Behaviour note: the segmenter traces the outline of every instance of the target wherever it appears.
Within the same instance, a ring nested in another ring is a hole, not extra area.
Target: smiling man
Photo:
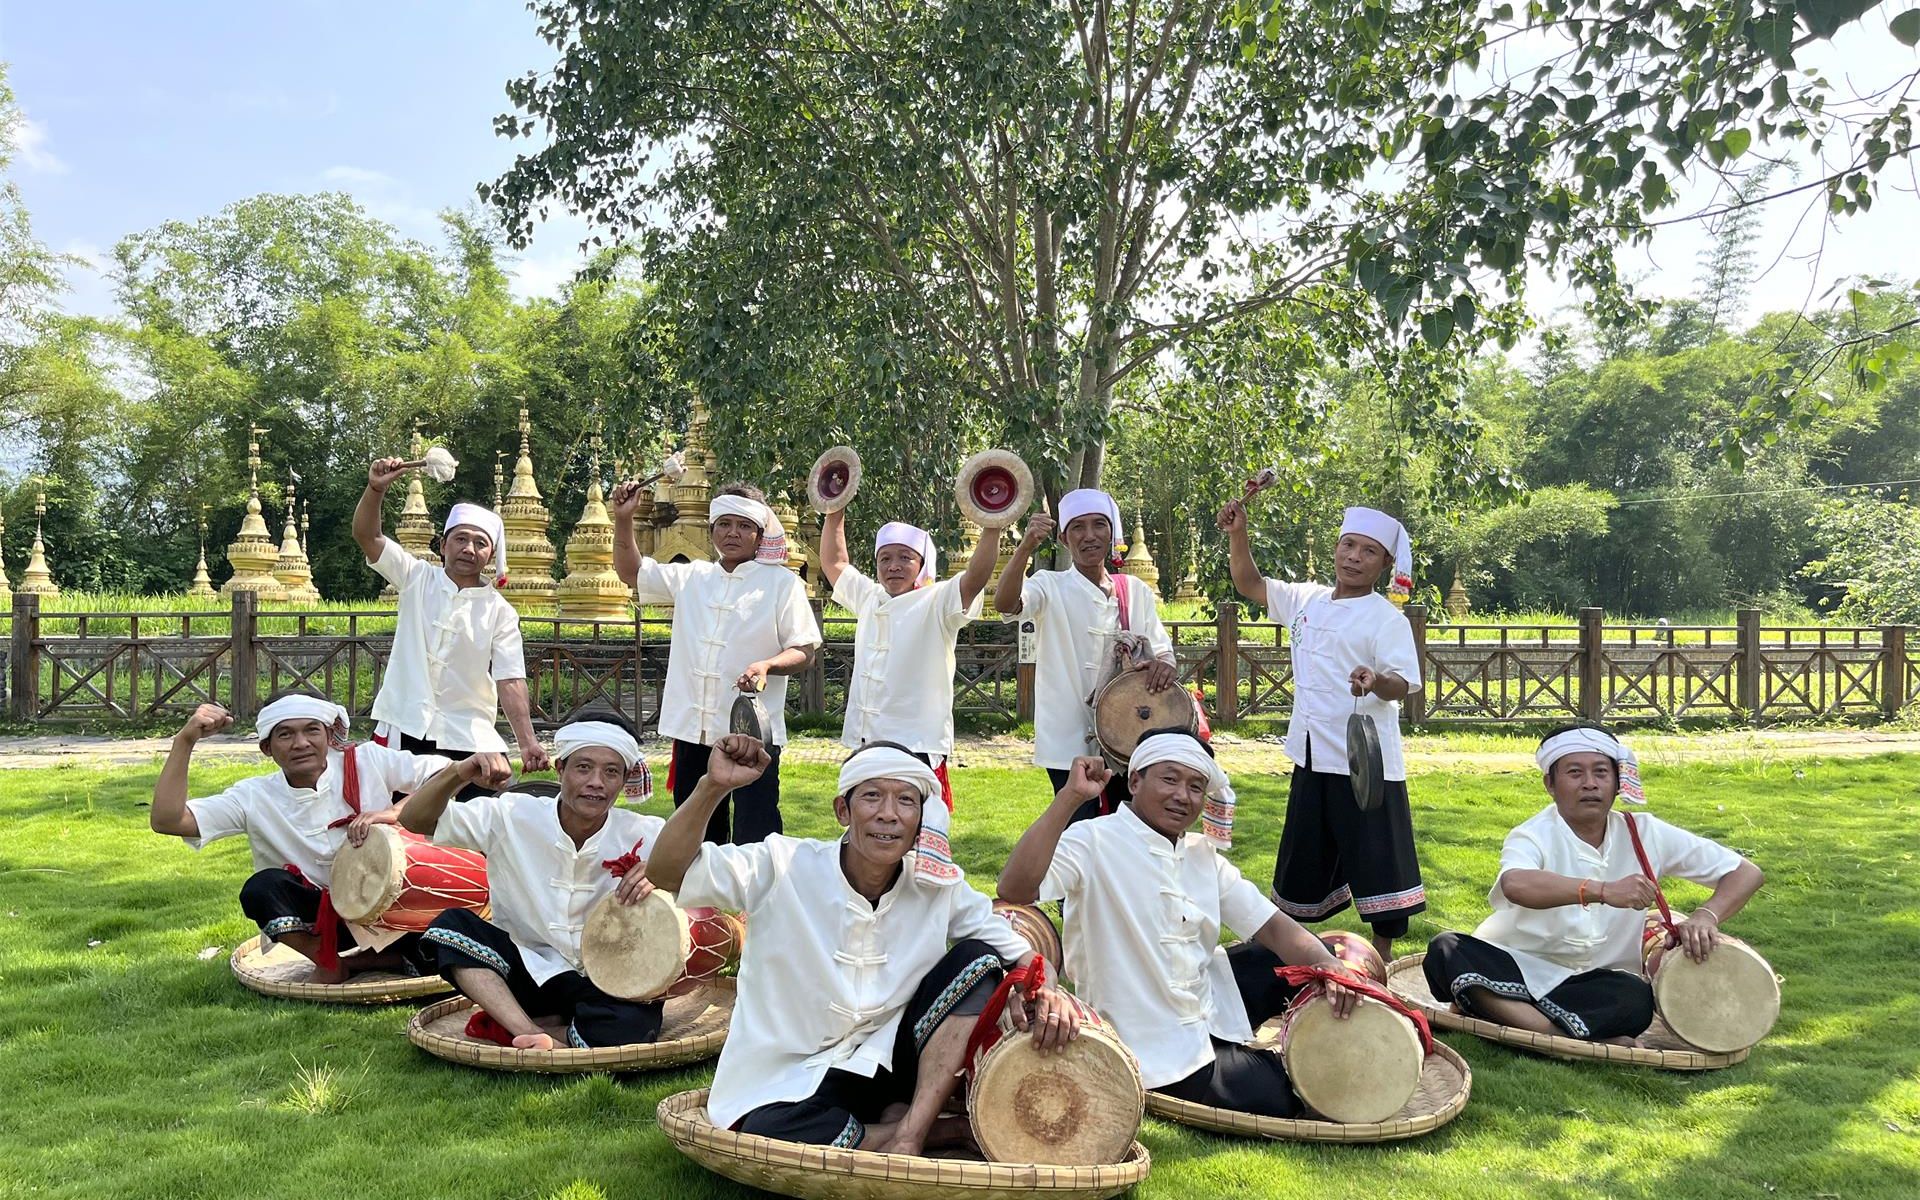
[[[382,502],[387,489],[405,473],[404,461],[390,457],[374,461],[353,517],[353,535],[370,566],[399,590],[399,609],[390,657],[371,713],[378,726],[375,741],[404,750],[464,757],[481,752],[504,753],[507,748],[497,729],[498,714],[504,709],[517,739],[525,772],[545,771],[550,763],[531,723],[519,614],[498,591],[507,574],[504,529],[499,515],[482,506],[462,501],[451,506],[442,535],[438,567],[416,558],[381,532]],[[462,792],[461,800],[480,793],[476,785]]]
[[[396,939],[345,926],[324,901],[334,859],[344,844],[361,845],[373,824],[395,824],[401,815],[393,794],[410,792],[448,764],[444,757],[416,755],[366,743],[346,749],[347,711],[321,696],[298,692],[273,697],[259,712],[255,735],[262,753],[272,759],[278,771],[246,779],[212,796],[186,798],[193,749],[201,739],[232,726],[232,716],[219,705],[201,704],[176,735],[155,787],[149,825],[157,833],[179,837],[196,850],[229,836],[244,835],[249,839],[254,870],[240,891],[241,908],[260,928],[264,940],[276,941],[314,961],[316,982],[338,982],[359,971],[406,969],[417,964],[415,934]]]
[[[1721,925],[1741,909],[1765,881],[1760,868],[1734,851],[1646,814],[1635,818],[1615,809],[1617,797],[1644,804],[1634,754],[1600,725],[1569,725],[1551,732],[1535,754],[1551,803],[1509,833],[1502,848],[1499,874],[1488,896],[1493,912],[1472,935],[1445,932],[1431,942],[1422,967],[1432,993],[1474,1017],[1537,1032],[1633,1046],[1655,1016],[1653,991],[1640,972],[1646,915],[1658,892],[1657,877],[1676,876],[1713,888],[1712,896],[1676,927],[1687,957],[1702,961],[1710,955]]]
[[[751,928],[738,978],[738,998],[707,1106],[716,1126],[784,1140],[904,1154],[965,1140],[965,1119],[940,1115],[956,1088],[971,1027],[1008,966],[1027,966],[1036,955],[1009,923],[994,916],[989,899],[968,885],[946,850],[946,809],[935,797],[939,784],[927,763],[894,744],[876,743],[850,755],[841,768],[833,806],[845,835],[836,841],[774,837],[743,847],[700,843],[700,831],[718,792],[703,790],[671,816],[651,858],[650,876],[684,903],[743,911]],[[1064,1044],[1078,1032],[1065,997],[1044,985],[1028,995],[1017,987],[1007,1009],[1043,1050]],[[766,767],[769,757],[754,739],[728,735],[717,742],[707,777],[732,782]]]
[[[650,892],[644,854],[664,824],[661,818],[614,807],[641,754],[631,725],[618,713],[585,712],[555,733],[561,795],[556,799],[508,792],[449,806],[455,790],[474,783],[495,790],[511,777],[506,759],[498,754],[477,754],[439,772],[406,802],[403,825],[442,844],[478,851],[486,855],[492,920],[465,909],[447,910],[422,935],[442,977],[475,1002],[477,1010],[467,1034],[520,1048],[552,1049],[556,1036],[539,1019],[565,1021],[565,1043],[579,1049],[656,1041],[662,1025],[662,1003],[628,1001],[607,994],[588,980],[582,967],[581,938],[588,914],[603,897],[616,892],[621,903],[636,904]]]
[[[999,878],[999,897],[1016,903],[1063,902],[1065,972],[1079,995],[1102,1014],[1138,1058],[1143,1086],[1174,1098],[1261,1116],[1296,1117],[1303,1111],[1278,1052],[1250,1047],[1256,1028],[1282,1013],[1297,991],[1274,974],[1283,963],[1348,973],[1323,943],[1274,906],[1220,852],[1230,845],[1234,799],[1226,776],[1197,737],[1184,730],[1154,730],[1142,738],[1129,760],[1130,799],[1110,816],[1069,825],[1078,806],[1103,791],[1109,772],[1101,758],[1080,757],[1050,808],[1021,837]],[[1331,981],[1326,989],[1337,1017],[1350,1015],[1357,996]],[[1229,951],[1218,944],[1223,927],[1246,938]]]
[[[1374,945],[1385,961],[1392,961],[1392,941],[1407,934],[1411,917],[1425,909],[1425,894],[1416,853],[1400,733],[1400,701],[1421,686],[1420,662],[1409,623],[1396,606],[1375,589],[1390,567],[1392,592],[1403,597],[1410,584],[1411,544],[1401,522],[1373,508],[1347,508],[1335,552],[1334,585],[1264,578],[1252,556],[1245,506],[1234,500],[1221,509],[1217,525],[1229,535],[1232,579],[1241,596],[1267,609],[1268,619],[1287,628],[1295,690],[1285,747],[1292,764],[1287,810],[1273,877],[1272,898],[1290,917],[1309,922],[1324,920],[1353,904],[1372,931]],[[1347,722],[1356,711],[1372,717],[1379,737],[1385,787],[1381,803],[1365,811],[1356,802],[1349,779]]]

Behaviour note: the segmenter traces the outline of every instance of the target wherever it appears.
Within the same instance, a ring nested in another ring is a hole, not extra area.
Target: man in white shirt
[[[506,746],[497,729],[498,713],[504,710],[517,739],[525,772],[545,771],[550,764],[531,723],[519,614],[497,589],[506,579],[505,535],[500,517],[489,509],[463,501],[452,506],[443,530],[438,567],[417,559],[380,531],[384,493],[406,470],[400,458],[383,458],[369,465],[368,482],[353,516],[353,534],[369,565],[399,590],[398,617],[387,667],[371,713],[378,725],[375,741],[405,750],[462,757],[481,752],[505,753]]]
[[[181,837],[193,850],[235,834],[249,837],[254,870],[239,894],[243,912],[260,927],[264,940],[280,942],[315,962],[316,982],[339,982],[358,970],[410,970],[418,966],[417,936],[394,937],[344,924],[332,911],[327,893],[333,861],[344,844],[361,845],[373,824],[396,824],[400,813],[393,794],[410,792],[448,763],[443,757],[417,755],[372,744],[346,745],[347,713],[321,696],[295,692],[271,698],[256,718],[256,739],[278,770],[246,779],[214,795],[187,799],[192,750],[200,739],[232,726],[232,715],[216,704],[201,704],[176,735],[154,790],[149,826],[157,833]]]
[[[574,1049],[657,1041],[662,1023],[662,1002],[634,1002],[609,995],[588,981],[582,966],[581,937],[588,915],[605,896],[616,893],[621,903],[635,904],[649,893],[644,852],[663,824],[661,818],[614,807],[641,756],[632,728],[623,715],[589,710],[555,732],[561,795],[556,799],[509,792],[450,805],[455,790],[473,782],[495,791],[511,777],[504,755],[476,754],[441,771],[409,799],[402,820],[407,828],[443,844],[481,852],[487,860],[491,921],[465,908],[445,911],[422,936],[440,974],[477,1005],[467,1034],[519,1048],[552,1049],[556,1034],[541,1018],[565,1023],[563,1040]]]
[[[927,764],[898,746],[872,744],[848,757],[841,771],[833,810],[847,833],[836,842],[773,836],[751,846],[700,844],[700,830],[721,792],[705,786],[670,818],[650,859],[649,876],[684,903],[741,910],[752,928],[739,973],[736,1006],[709,1097],[708,1112],[717,1126],[785,1140],[906,1155],[965,1139],[965,1119],[939,1116],[957,1083],[974,1021],[1010,964],[1029,970],[1036,954],[963,878],[944,847],[944,806],[932,799],[938,784]],[[1065,1044],[1077,1032],[1066,997],[1046,986],[1014,989],[1008,1008],[1017,1027],[1032,1029],[1041,1050]],[[708,778],[764,768],[769,758],[753,739],[728,735],[715,744]]]
[[[1635,1046],[1655,1014],[1653,992],[1640,970],[1647,911],[1659,895],[1658,877],[1673,875],[1713,888],[1713,894],[1675,927],[1681,948],[1696,961],[1710,956],[1720,925],[1743,907],[1765,881],[1760,868],[1734,851],[1647,814],[1635,818],[1615,808],[1616,797],[1645,803],[1632,751],[1598,725],[1568,725],[1549,733],[1535,756],[1552,803],[1508,834],[1489,901],[1494,912],[1470,935],[1446,932],[1432,940],[1422,966],[1432,993],[1474,1017],[1541,1033]]]
[[[1285,749],[1292,763],[1288,805],[1273,878],[1272,897],[1281,910],[1301,921],[1317,923],[1354,904],[1383,960],[1392,961],[1392,941],[1407,934],[1411,917],[1425,909],[1426,898],[1416,854],[1400,732],[1400,701],[1421,686],[1421,666],[1410,626],[1398,607],[1374,589],[1390,566],[1395,596],[1410,586],[1411,546],[1405,529],[1396,519],[1371,508],[1347,508],[1336,548],[1334,586],[1264,578],[1253,560],[1243,504],[1235,500],[1222,509],[1217,524],[1229,534],[1232,578],[1241,596],[1266,608],[1269,619],[1287,628],[1293,671],[1293,701]],[[1346,726],[1355,711],[1372,717],[1379,737],[1385,785],[1381,803],[1367,811],[1356,803],[1350,782]]]
[[[780,562],[756,559],[763,537],[779,527],[761,492],[744,484],[728,484],[713,495],[709,513],[714,562],[660,563],[639,553],[632,525],[640,498],[640,483],[627,480],[613,489],[614,561],[619,577],[634,589],[634,604],[673,604],[673,624],[658,726],[661,735],[673,740],[670,779],[677,807],[687,802],[710,760],[709,748],[728,731],[733,701],[743,693],[758,693],[766,713],[769,769],[717,806],[706,834],[710,841],[756,842],[783,829],[779,808],[779,757],[786,738],[785,716],[787,677],[806,669],[823,638],[799,577]]]
[[[951,809],[952,795],[947,765],[954,742],[953,699],[957,637],[967,624],[981,615],[983,593],[996,565],[1002,528],[986,528],[963,574],[943,581],[935,581],[936,552],[929,532],[901,521],[884,524],[875,537],[875,575],[871,578],[852,566],[846,543],[844,509],[825,514],[822,524],[821,565],[836,602],[856,615],[855,653],[841,741],[851,750],[878,741],[896,742],[928,758],[940,780],[944,803]]]
[[[1110,773],[1101,758],[1078,758],[1066,785],[1018,842],[999,878],[1000,898],[1021,903],[1063,901],[1065,974],[1135,1053],[1145,1087],[1182,1100],[1263,1116],[1297,1117],[1302,1111],[1278,1052],[1248,1046],[1260,1025],[1281,1014],[1298,989],[1275,976],[1283,963],[1348,973],[1322,942],[1278,909],[1220,853],[1231,842],[1232,792],[1225,775],[1200,739],[1184,729],[1152,731],[1137,746],[1128,763],[1131,799],[1110,816],[1070,824],[1080,803],[1100,793]],[[1326,989],[1338,1017],[1350,1014],[1356,996],[1331,980]],[[1227,950],[1218,945],[1223,927],[1248,939]],[[1191,832],[1197,819],[1207,832]]]
[[[1056,794],[1065,784],[1075,758],[1100,752],[1091,699],[1118,668],[1145,671],[1151,693],[1178,686],[1173,646],[1160,620],[1154,591],[1139,578],[1119,572],[1115,546],[1121,524],[1117,504],[1107,492],[1081,488],[1060,498],[1061,537],[1072,562],[1066,569],[1026,573],[1031,554],[1054,532],[1054,520],[1043,512],[1034,514],[997,582],[995,607],[1009,619],[1024,618],[1035,621],[1037,641],[1034,694],[1035,760],[1047,773]],[[1126,776],[1115,774],[1108,793],[1089,799],[1075,820],[1110,812],[1126,799]],[[1134,649],[1125,667],[1117,664],[1117,655]]]

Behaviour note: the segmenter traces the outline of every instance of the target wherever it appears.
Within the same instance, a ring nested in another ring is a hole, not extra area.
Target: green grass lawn
[[[410,1008],[339,1009],[257,997],[232,981],[224,953],[253,932],[236,905],[250,859],[238,839],[199,854],[147,832],[144,803],[156,770],[12,770],[0,782],[0,1197],[294,1197],[704,1198],[748,1194],[680,1157],[654,1126],[654,1105],[668,1093],[705,1084],[710,1068],[613,1079],[500,1075],[452,1066],[419,1053],[402,1036]],[[1769,885],[1732,927],[1765,952],[1785,979],[1781,1023],[1746,1064],[1714,1074],[1680,1075],[1554,1062],[1447,1034],[1475,1070],[1473,1102],[1454,1124],[1422,1139],[1380,1147],[1318,1147],[1225,1140],[1149,1118],[1141,1134],[1155,1161],[1140,1197],[1595,1197],[1889,1200],[1920,1195],[1920,881],[1913,756],[1835,762],[1747,760],[1651,768],[1648,787],[1661,814],[1739,848],[1768,870]],[[1415,923],[1415,939],[1477,922],[1503,833],[1543,803],[1536,776],[1514,772],[1422,775],[1412,783],[1432,909]],[[958,771],[957,854],[977,884],[986,885],[1045,796],[1039,771]],[[1270,871],[1284,802],[1284,777],[1246,778],[1234,859],[1256,879]],[[792,766],[785,781],[790,832],[830,834],[828,769]],[[225,766],[195,773],[199,792],[252,772]],[[1674,891],[1684,907],[1703,895],[1685,884]]]

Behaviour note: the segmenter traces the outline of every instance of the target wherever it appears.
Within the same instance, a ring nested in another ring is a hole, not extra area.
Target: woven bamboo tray
[[[1314,1118],[1292,1119],[1260,1116],[1183,1101],[1151,1091],[1147,1092],[1146,1108],[1150,1115],[1228,1135],[1288,1141],[1336,1143],[1373,1143],[1411,1138],[1431,1132],[1453,1120],[1466,1106],[1471,1092],[1471,1070],[1458,1053],[1436,1041],[1433,1054],[1427,1057],[1417,1089],[1405,1107],[1387,1121],[1343,1124]]]
[[[551,1050],[519,1049],[465,1036],[464,1028],[475,1006],[466,997],[456,997],[424,1007],[407,1023],[407,1037],[414,1045],[437,1057],[466,1065],[509,1072],[576,1073],[652,1070],[698,1062],[716,1055],[725,1042],[735,997],[731,979],[722,979],[699,991],[667,999],[660,1041],[586,1049],[559,1047]]]
[[[237,946],[230,957],[230,969],[242,985],[267,996],[339,1004],[384,1004],[439,995],[452,989],[439,975],[410,976],[384,972],[366,972],[341,983],[320,983],[313,981],[314,967],[309,959],[278,943],[262,954],[258,935]]]
[[[1471,1034],[1492,1042],[1564,1060],[1589,1060],[1674,1071],[1699,1071],[1721,1069],[1746,1060],[1752,1048],[1729,1053],[1710,1053],[1695,1049],[1674,1035],[1658,1016],[1640,1039],[1648,1045],[1641,1047],[1618,1046],[1557,1035],[1548,1035],[1506,1026],[1462,1014],[1439,1002],[1429,990],[1422,967],[1424,951],[1396,959],[1388,968],[1388,987],[1405,1001],[1424,1012],[1434,1027]]]
[[[1020,1200],[1038,1195],[1061,1200],[1101,1200],[1129,1189],[1147,1176],[1152,1162],[1146,1149],[1136,1140],[1123,1163],[1074,1167],[1013,1164],[875,1153],[788,1142],[716,1128],[706,1112],[707,1088],[675,1094],[660,1102],[657,1123],[676,1148],[706,1168],[737,1182],[804,1200]]]

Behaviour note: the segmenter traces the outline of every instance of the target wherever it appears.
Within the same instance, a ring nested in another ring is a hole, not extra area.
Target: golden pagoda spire
[[[567,577],[560,582],[557,591],[560,616],[577,619],[619,620],[630,616],[632,592],[612,568],[613,531],[599,477],[601,438],[597,431],[590,439],[590,474],[583,512],[566,545]]]
[[[1120,570],[1141,579],[1151,589],[1157,591],[1160,573],[1148,547],[1146,528],[1137,505],[1133,530],[1134,535],[1127,548]]]
[[[1190,521],[1189,525],[1187,549],[1187,570],[1178,583],[1173,598],[1177,601],[1194,601],[1202,598],[1197,577],[1197,570],[1200,545],[1196,527]]]
[[[300,528],[300,543],[303,554],[307,554],[310,560],[309,532],[310,528],[310,500],[303,500],[302,504]]]
[[[556,593],[551,569],[556,555],[548,534],[550,516],[535,481],[530,449],[530,418],[524,402],[519,409],[520,447],[511,485],[499,513],[506,529],[509,581],[502,593],[519,610],[550,605]]]
[[[297,475],[289,471],[286,515],[281,543],[273,573],[281,586],[284,599],[291,603],[311,604],[319,602],[320,594],[311,581],[311,566],[300,543],[296,519],[297,501]]]
[[[417,470],[408,472],[408,485],[401,515],[396,527],[396,539],[404,550],[423,561],[435,561],[432,546],[435,529],[424,493],[424,472]],[[416,460],[423,456],[426,444],[417,417],[413,426],[410,458]]]
[[[36,492],[34,511],[36,519],[36,528],[29,561],[25,569],[18,591],[24,594],[36,594],[50,598],[59,596],[60,590],[51,573],[46,561],[42,530],[46,508],[44,492]]]
[[[243,521],[234,541],[227,548],[227,556],[234,572],[221,588],[221,594],[229,596],[240,591],[256,592],[264,602],[283,598],[281,584],[270,574],[277,561],[277,551],[264,520],[259,496],[258,477],[261,464],[259,439],[265,431],[257,426],[249,426],[248,462],[250,473],[250,490]]]
[[[4,558],[4,536],[5,530],[4,513],[0,510],[0,607],[10,608],[12,601],[12,590],[5,567]]]
[[[693,404],[686,441],[682,451],[683,475],[669,487],[669,497],[676,509],[673,525],[656,533],[653,557],[662,561],[707,561],[713,557],[709,529],[709,506],[712,484],[710,472],[713,462],[706,445],[705,436],[708,418],[704,403],[696,397]]]
[[[503,500],[504,476],[503,464],[504,458],[504,452],[496,450],[493,483],[492,506],[497,513],[500,509]]]
[[[203,504],[200,508],[198,525],[199,535],[199,554],[194,577],[185,595],[200,598],[214,598],[218,595],[212,586],[205,551],[208,524],[206,518],[207,506]]]

